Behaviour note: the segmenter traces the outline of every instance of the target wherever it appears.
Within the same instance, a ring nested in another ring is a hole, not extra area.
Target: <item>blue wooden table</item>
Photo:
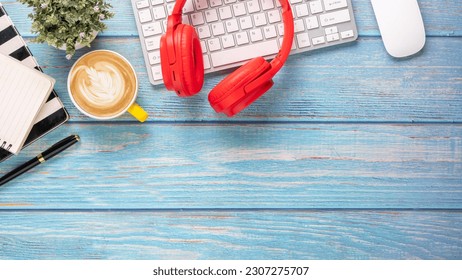
[[[207,75],[202,93],[190,99],[180,99],[162,86],[151,86],[148,80],[130,4],[127,0],[112,0],[116,16],[107,22],[109,29],[97,37],[91,49],[109,49],[121,53],[133,63],[140,80],[140,103],[151,114],[148,123],[140,124],[127,115],[112,121],[100,122],[89,119],[77,111],[67,95],[66,80],[68,71],[75,60],[89,49],[78,51],[73,60],[67,61],[62,52],[45,45],[29,42],[30,48],[46,73],[57,79],[56,88],[72,117],[68,123],[27,148],[18,156],[0,164],[0,176],[65,136],[75,133],[81,136],[82,142],[60,156],[0,189],[0,259],[462,259],[462,71],[462,2],[458,0],[419,0],[428,36],[425,50],[411,59],[393,59],[385,53],[369,0],[353,0],[360,38],[353,44],[292,56],[276,78],[274,88],[244,112],[232,119],[217,115],[208,105],[207,92],[230,71]],[[13,0],[2,0],[4,5],[20,31],[28,41],[34,36],[30,31],[29,9]]]

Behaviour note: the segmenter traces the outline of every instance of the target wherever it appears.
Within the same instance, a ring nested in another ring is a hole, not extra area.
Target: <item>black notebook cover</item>
[[[18,60],[23,64],[43,72],[42,70],[33,57],[29,49],[10,19],[1,3],[0,4],[0,53],[10,56]],[[27,146],[42,136],[66,122],[70,118],[55,90],[53,90],[44,106],[43,106],[27,139],[24,146]],[[0,148],[0,162],[3,161],[12,155],[10,152]]]

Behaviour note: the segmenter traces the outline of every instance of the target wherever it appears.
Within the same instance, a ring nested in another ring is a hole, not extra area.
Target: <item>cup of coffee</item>
[[[81,112],[90,117],[101,120],[113,119],[128,111],[132,115],[142,123],[148,118],[148,114],[135,102],[138,92],[138,81],[135,70],[129,62],[121,55],[115,52],[107,50],[95,50],[84,55],[78,59],[72,67],[68,76],[68,92],[73,103]]]

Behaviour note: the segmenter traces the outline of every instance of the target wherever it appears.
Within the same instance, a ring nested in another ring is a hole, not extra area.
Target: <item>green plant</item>
[[[75,54],[75,45],[78,43],[85,46],[90,46],[90,42],[94,39],[94,32],[99,32],[104,30],[108,27],[101,21],[111,18],[115,15],[108,10],[113,7],[104,0],[19,0],[21,3],[26,4],[30,7],[33,7],[33,13],[28,15],[32,20],[32,32],[39,35],[33,40],[40,43],[45,42],[52,46],[59,48],[65,47],[66,51],[66,58],[69,59]]]

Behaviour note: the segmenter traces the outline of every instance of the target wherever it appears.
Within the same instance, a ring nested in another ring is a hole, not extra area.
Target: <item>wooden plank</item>
[[[149,124],[94,123],[68,125],[32,146],[17,157],[0,165],[0,175],[41,152],[51,144],[69,134],[76,133],[82,137],[82,142],[60,156],[22,176],[1,189],[0,204],[1,209],[106,209],[239,208],[324,208],[328,209],[349,208],[404,208],[408,209],[437,208],[460,209],[462,205],[462,125],[441,124],[433,125],[342,124],[242,124],[238,125],[153,123]]]
[[[462,122],[462,58],[459,54],[462,38],[429,38],[425,51],[414,59],[404,60],[396,60],[387,55],[379,39],[362,39],[352,45],[320,51],[315,53],[295,55],[289,59],[286,65],[276,77],[273,89],[242,113],[231,119],[215,113],[207,101],[207,94],[229,71],[207,75],[204,87],[200,94],[188,99],[179,98],[173,93],[167,91],[163,85],[153,86],[148,81],[138,39],[113,38],[109,39],[98,39],[94,45],[95,49],[109,49],[117,51],[127,57],[135,67],[140,79],[139,101],[151,115],[150,121],[202,121],[206,120],[235,121],[312,121],[435,122]],[[92,121],[74,107],[67,95],[67,77],[69,69],[75,60],[67,61],[63,54],[45,45],[31,44],[31,48],[41,64],[45,66],[45,72],[58,80],[56,88],[62,98],[74,121]],[[130,116],[126,115],[117,120],[134,120]],[[78,57],[85,52],[81,51],[75,56]]]
[[[42,212],[0,212],[1,225],[0,230],[0,259],[460,259],[462,255],[462,241],[460,233],[462,228],[462,216],[460,212],[418,211],[403,212],[397,211],[383,212],[371,211],[320,211],[274,212],[270,211],[256,212],[222,212]]]
[[[462,36],[462,21],[460,14],[462,11],[462,3],[458,0],[446,0],[443,5],[441,2],[432,0],[419,0],[426,28],[427,35],[432,36]],[[130,2],[126,0],[113,0],[109,2],[113,5],[116,16],[112,19],[107,21],[109,29],[100,35],[102,36],[137,36],[137,31]],[[372,8],[369,0],[353,0],[353,5],[356,19],[360,35],[365,36],[378,36],[379,34]],[[32,36],[30,29],[31,25],[30,21],[26,16],[32,10],[14,0],[3,0],[2,2],[24,36]]]

